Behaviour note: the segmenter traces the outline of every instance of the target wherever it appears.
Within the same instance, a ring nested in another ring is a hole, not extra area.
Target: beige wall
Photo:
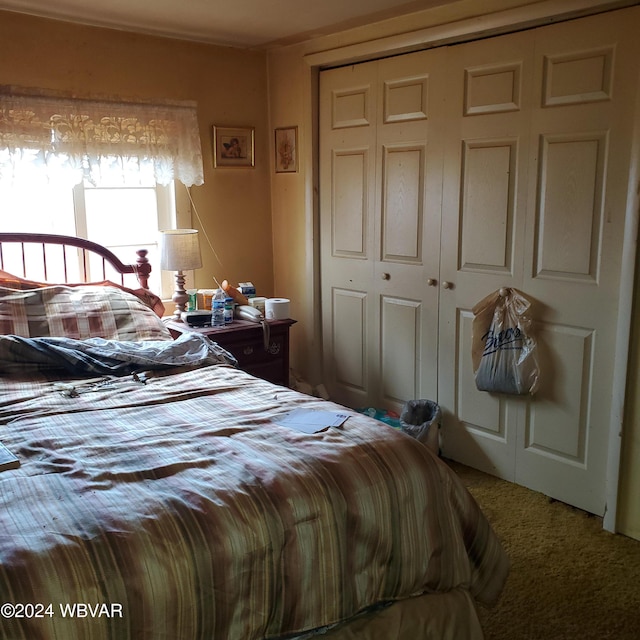
[[[128,97],[193,100],[197,101],[205,172],[205,184],[190,190],[200,217],[222,265],[217,261],[203,236],[201,240],[204,267],[196,272],[196,286],[212,287],[214,274],[219,280],[226,278],[233,282],[252,280],[261,294],[273,296],[273,276],[269,190],[269,144],[267,122],[266,54],[134,34],[120,31],[86,27],[0,11],[0,83],[39,87],[85,94],[112,94]],[[253,125],[256,130],[256,168],[214,169],[212,163],[211,126],[215,125]]]
[[[312,140],[314,133],[315,84],[314,75],[320,66],[331,66],[419,48],[426,43],[456,42],[486,30],[493,32],[507,31],[514,24],[545,24],[545,18],[581,4],[566,2],[520,2],[516,0],[492,0],[480,3],[475,0],[464,1],[327,37],[314,39],[298,45],[271,50],[268,57],[270,119],[271,126],[300,126],[300,156],[302,161],[299,173],[272,181],[272,213],[274,237],[274,287],[291,298],[295,317],[300,321],[292,336],[292,365],[314,384],[321,382],[321,339],[315,278],[317,278],[315,233],[317,226],[315,161]],[[640,539],[640,502],[637,498],[640,477],[640,408],[633,402],[625,420],[618,518],[618,526],[622,532]],[[636,372],[640,367],[639,347],[635,349],[631,373],[630,394],[635,396],[640,388]],[[580,8],[599,3],[585,1]],[[291,246],[298,246],[296,251],[286,250]]]

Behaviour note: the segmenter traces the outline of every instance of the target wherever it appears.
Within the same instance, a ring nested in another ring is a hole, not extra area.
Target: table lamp
[[[178,229],[161,231],[160,240],[160,266],[162,270],[176,271],[176,288],[172,298],[176,306],[174,317],[176,321],[181,321],[181,313],[186,310],[189,297],[184,287],[185,279],[183,271],[200,268],[202,264],[197,229]]]

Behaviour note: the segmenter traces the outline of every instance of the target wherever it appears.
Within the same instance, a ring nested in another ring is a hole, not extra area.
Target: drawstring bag
[[[531,305],[530,301],[518,290],[511,288],[505,288],[490,294],[473,307],[474,318],[472,328],[472,359],[476,385],[480,391],[520,395],[533,394],[538,387],[539,377],[539,368],[537,360],[537,343],[531,332],[531,320],[528,313]]]

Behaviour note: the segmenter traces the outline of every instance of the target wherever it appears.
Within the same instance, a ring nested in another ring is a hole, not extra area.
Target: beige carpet
[[[640,543],[625,536],[608,533],[602,529],[602,519],[550,499],[540,494],[451,462],[450,466],[458,473],[483,509],[509,554],[512,567],[505,589],[498,604],[491,610],[481,608],[479,612],[487,640],[562,640],[567,639],[590,640],[640,640]]]

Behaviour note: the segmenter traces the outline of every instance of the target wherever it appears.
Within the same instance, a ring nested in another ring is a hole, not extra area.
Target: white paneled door
[[[621,265],[640,53],[632,26],[640,21],[638,7],[519,33],[325,71],[320,76],[321,268],[325,382],[333,398],[350,406],[375,406],[396,409],[412,397],[437,400],[444,412],[443,439],[445,455],[600,515],[605,511],[605,487]],[[531,399],[476,391],[471,362],[473,305],[499,287],[516,287],[532,300],[540,352],[541,386]]]
[[[434,86],[445,84],[442,50],[338,69],[321,75],[323,106],[321,110],[321,196],[323,204],[321,239],[325,369],[333,396],[352,406],[367,406],[375,403],[398,408],[409,397],[434,397],[437,393],[438,274],[439,270],[442,176],[442,133],[436,125],[444,116],[444,101],[434,94]]]

